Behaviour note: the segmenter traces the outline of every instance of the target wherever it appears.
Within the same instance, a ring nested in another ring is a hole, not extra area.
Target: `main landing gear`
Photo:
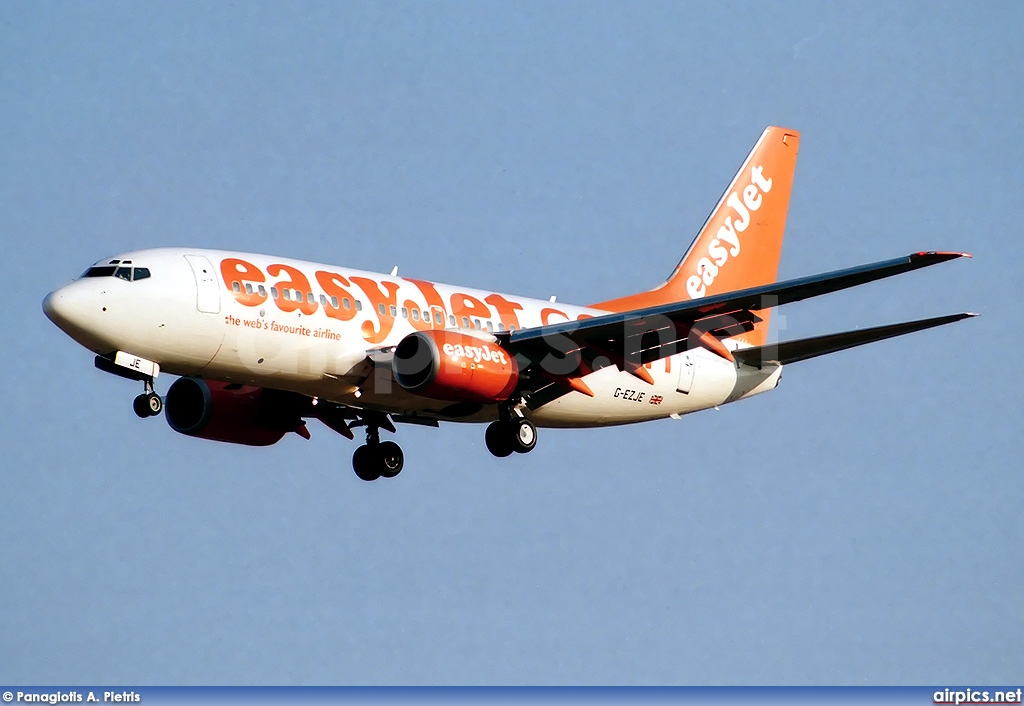
[[[379,478],[393,478],[400,473],[404,465],[404,455],[400,447],[397,443],[390,441],[381,442],[379,436],[379,428],[374,425],[368,425],[366,431],[367,443],[357,448],[351,459],[356,476],[365,481],[373,481]]]
[[[133,402],[133,409],[136,415],[141,418],[145,418],[159,415],[163,408],[163,402],[161,398],[154,390],[152,377],[144,379],[145,389],[144,393],[136,397]]]
[[[537,431],[535,425],[529,420],[524,417],[514,415],[491,423],[487,428],[485,435],[485,443],[489,451],[496,457],[507,457],[514,452],[521,453],[527,453],[535,447],[537,442]]]

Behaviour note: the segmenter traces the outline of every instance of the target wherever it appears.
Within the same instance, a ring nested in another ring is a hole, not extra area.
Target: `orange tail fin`
[[[764,131],[682,259],[664,283],[650,291],[600,303],[593,306],[610,311],[624,311],[729,292],[771,283],[776,279],[799,143],[799,132],[779,127],[769,127]],[[764,320],[755,324],[753,330],[738,337],[754,347],[767,343],[769,308],[758,313]]]

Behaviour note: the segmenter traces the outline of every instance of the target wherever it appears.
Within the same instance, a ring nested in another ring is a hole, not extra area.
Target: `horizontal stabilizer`
[[[961,313],[951,315],[820,336],[758,347],[737,350],[733,351],[734,357],[747,365],[759,367],[764,363],[771,361],[785,364],[797,362],[866,344],[947,324],[975,316],[973,313]]]

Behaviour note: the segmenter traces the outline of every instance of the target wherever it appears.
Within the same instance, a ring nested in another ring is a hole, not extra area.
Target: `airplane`
[[[486,423],[485,445],[496,458],[533,450],[539,427],[601,427],[679,416],[768,392],[778,386],[784,365],[973,317],[968,312],[782,342],[769,342],[768,329],[772,308],[970,255],[959,252],[922,251],[898,258],[778,283],[777,272],[800,139],[797,130],[774,126],[766,128],[667,280],[651,290],[582,307],[399,276],[397,270],[383,274],[273,256],[197,248],[157,248],[124,253],[91,265],[79,278],[44,297],[45,316],[93,354],[96,368],[144,384],[132,407],[140,418],[164,414],[172,430],[203,439],[259,446],[274,444],[291,432],[310,439],[306,419],[316,419],[351,441],[361,426],[366,440],[351,457],[355,474],[364,481],[395,477],[404,467],[404,454],[396,442],[380,440],[381,431],[395,432],[398,424]],[[162,398],[153,386],[160,372],[178,376]]]

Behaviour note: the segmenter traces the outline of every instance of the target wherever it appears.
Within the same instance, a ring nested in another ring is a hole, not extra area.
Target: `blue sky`
[[[2,369],[0,557],[0,683],[269,684],[940,684],[1020,682],[1024,654],[1022,415],[1014,354],[1024,346],[1020,323],[1023,7],[1018,3],[540,3],[38,3],[0,4],[0,230],[6,258]],[[292,435],[270,449],[243,448],[177,436],[161,419],[137,420],[130,409],[136,386],[93,369],[91,356],[43,318],[40,299],[96,260],[128,249],[182,244],[264,252],[462,284],[582,304],[652,287],[670,271],[759,133],[771,123],[800,129],[802,142],[779,276],[794,277],[930,249],[969,250],[976,257],[785,308],[772,319],[783,339],[961,311],[980,311],[979,319],[792,366],[774,393],[679,420],[587,432],[543,430],[533,454],[494,460],[477,425],[399,430],[407,467],[395,481],[365,484],[350,471],[351,442],[318,425],[310,443]]]

